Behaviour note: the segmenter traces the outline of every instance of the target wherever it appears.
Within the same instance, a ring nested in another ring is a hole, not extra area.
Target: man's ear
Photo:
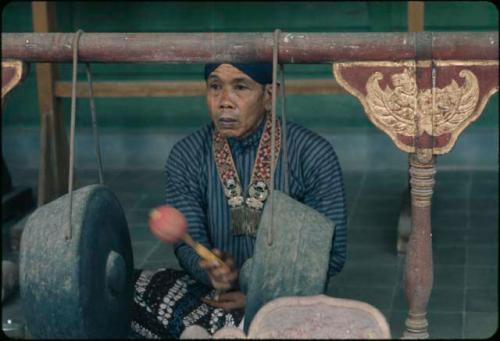
[[[271,111],[272,109],[272,84],[266,84],[264,88],[264,104],[266,111]],[[276,82],[276,96],[279,96],[280,84],[279,82]]]

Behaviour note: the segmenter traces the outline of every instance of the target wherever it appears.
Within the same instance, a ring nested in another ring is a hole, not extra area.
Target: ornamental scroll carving
[[[393,90],[388,85],[382,91],[378,81],[384,77],[379,71],[374,74],[368,79],[366,101],[373,116],[386,126],[401,134],[412,135],[415,131],[414,127],[415,119],[421,118],[420,127],[429,134],[438,135],[452,131],[461,123],[469,118],[477,105],[479,94],[478,80],[473,73],[468,70],[461,70],[460,76],[466,78],[463,87],[458,86],[454,79],[449,86],[442,88],[436,88],[434,94],[431,89],[418,91],[413,69],[405,68],[403,72],[391,76]],[[418,107],[422,113],[418,118],[416,113]],[[431,119],[432,117],[435,123],[434,132]]]
[[[335,63],[334,68],[334,75],[338,83],[360,100],[370,120],[380,129],[389,135],[401,150],[411,153],[415,152],[416,148],[432,150],[432,154],[444,154],[452,148],[457,138],[466,126],[478,118],[490,96],[498,90],[498,61],[434,61],[434,65],[429,61],[407,61],[398,63],[392,62],[369,62]]]

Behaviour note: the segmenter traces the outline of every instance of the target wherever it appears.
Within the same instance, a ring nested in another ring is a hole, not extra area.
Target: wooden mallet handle
[[[187,233],[182,236],[182,240],[187,244],[193,248],[198,255],[202,258],[207,261],[215,261],[221,266],[227,266],[223,261],[212,252],[206,248],[206,247],[192,239],[190,235]]]
[[[218,257],[204,246],[198,242],[194,241],[188,233],[186,233],[182,236],[182,240],[187,244],[194,249],[197,254],[202,258],[207,261],[216,261],[220,266],[227,267],[227,265]],[[215,301],[219,301],[219,297],[225,290],[220,289],[216,289],[216,293],[214,299]]]

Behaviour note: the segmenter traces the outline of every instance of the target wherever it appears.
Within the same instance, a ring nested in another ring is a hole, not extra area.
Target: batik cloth
[[[131,328],[130,338],[165,339],[178,339],[185,328],[197,324],[212,334],[224,327],[238,327],[244,315],[244,309],[234,310],[227,312],[222,309],[209,306],[201,301],[202,297],[214,300],[215,290],[203,284],[196,281],[183,271],[179,270],[162,268],[155,270],[136,270],[134,274],[135,292],[132,310],[133,317]]]

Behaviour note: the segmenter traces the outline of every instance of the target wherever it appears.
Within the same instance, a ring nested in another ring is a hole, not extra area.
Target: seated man
[[[183,270],[163,269],[136,272],[136,290],[133,309],[132,332],[135,337],[158,338],[178,338],[185,328],[194,324],[202,326],[212,334],[223,327],[239,325],[244,315],[245,296],[239,289],[239,270],[245,261],[253,255],[255,236],[263,206],[268,195],[255,195],[255,193],[268,193],[270,173],[272,82],[272,66],[268,64],[207,64],[204,69],[207,88],[207,104],[212,122],[175,144],[166,163],[166,203],[178,209],[187,217],[189,234],[220,257],[229,266],[225,268],[202,260],[188,245],[181,242],[175,245],[175,253]],[[289,196],[315,209],[333,221],[336,226],[330,259],[329,276],[340,272],[346,259],[346,209],[343,179],[337,157],[331,144],[317,134],[297,124],[289,122],[286,129],[288,153]],[[285,193],[285,169],[281,152],[276,155],[275,188]],[[282,145],[278,119],[275,145],[278,152]]]

